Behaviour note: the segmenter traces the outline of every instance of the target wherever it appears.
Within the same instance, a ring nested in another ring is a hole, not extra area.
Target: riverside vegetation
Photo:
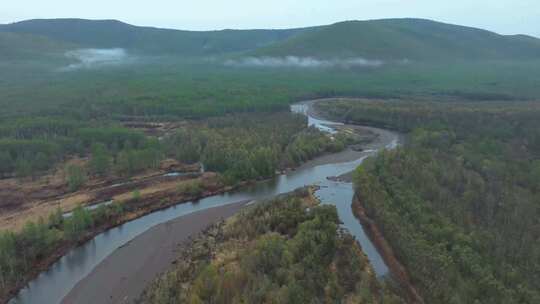
[[[115,173],[119,175],[130,175],[159,165],[159,161],[166,157],[171,157],[185,163],[203,161],[210,170],[223,173],[234,181],[271,176],[282,165],[293,166],[324,152],[335,152],[343,149],[350,139],[340,134],[331,140],[313,127],[306,129],[305,117],[284,113],[277,113],[269,115],[239,115],[192,122],[160,141],[141,132],[124,127],[114,122],[78,122],[47,118],[32,120],[23,118],[0,127],[0,174],[13,175],[19,177],[38,176],[58,162],[70,155],[77,154],[90,157],[90,163],[86,173],[104,175]],[[71,189],[80,186],[84,169],[71,167],[66,169]]]
[[[339,227],[339,220],[335,206],[319,206],[310,189],[299,189],[292,193],[251,206],[228,220],[212,227],[181,250],[174,266],[148,287],[139,302],[144,303],[367,303],[406,303],[385,283],[377,280],[367,258],[353,237]]]
[[[90,162],[85,166],[70,165],[66,170],[66,181],[70,192],[83,186],[88,175],[105,175],[118,174],[127,176],[158,165],[164,157],[172,157],[184,163],[203,161],[207,170],[218,171],[222,185],[233,185],[239,182],[272,177],[279,170],[297,165],[320,154],[340,151],[353,139],[344,135],[329,136],[314,128],[306,128],[306,117],[288,113],[276,113],[269,115],[237,115],[190,122],[159,141],[140,132],[118,126],[90,128],[87,123],[70,123],[70,128],[63,128],[55,121],[25,121],[11,128],[9,133],[13,138],[4,140],[6,158],[19,163],[24,161],[32,175],[40,175],[52,160],[60,161],[72,153],[90,156]],[[120,221],[139,204],[138,191],[134,191],[133,200],[124,204],[114,203],[108,206],[101,206],[92,212],[78,207],[70,218],[64,218],[60,209],[46,219],[42,218],[37,223],[29,222],[20,232],[0,231],[0,274],[1,298],[15,287],[24,282],[34,273],[36,265],[51,262],[50,257],[63,248],[75,245],[110,224]],[[190,197],[195,196],[205,190],[203,185],[195,181],[181,184],[177,190]],[[7,173],[14,171],[17,175],[22,174],[17,167],[6,167]],[[29,154],[29,147],[35,147],[35,153]],[[29,158],[41,154],[46,155],[33,158]],[[44,124],[50,127],[41,128]]]
[[[402,98],[397,102],[355,103],[343,102],[324,110],[348,121],[397,129],[412,134],[407,147],[382,154],[358,171],[355,184],[370,216],[377,221],[428,303],[537,303],[539,286],[538,187],[540,183],[538,107],[533,101],[540,95],[540,40],[522,35],[504,36],[477,29],[415,19],[400,19],[348,22],[304,29],[194,32],[137,27],[113,20],[99,21],[66,19],[62,20],[35,20],[0,26],[0,174],[1,178],[36,179],[66,162],[75,155],[90,159],[85,163],[75,163],[65,168],[67,192],[82,190],[90,177],[128,177],[156,168],[165,158],[174,158],[180,162],[204,162],[210,170],[218,171],[220,184],[267,178],[279,170],[294,166],[318,154],[342,149],[350,139],[337,136],[332,139],[313,129],[306,129],[302,118],[284,113],[292,102],[316,97],[357,96],[376,98]],[[111,223],[130,212],[130,204],[115,204],[92,211],[77,208],[71,218],[61,219],[58,213],[28,225],[20,232],[0,231],[0,299],[5,299],[13,288],[24,283],[38,266],[63,246],[72,246],[100,228],[102,217]],[[124,56],[112,65],[81,65],[85,58],[74,59],[70,53],[104,48]],[[125,126],[129,123],[188,122],[160,139]],[[323,290],[314,290],[335,279],[331,271],[316,273],[322,280],[301,286],[306,299],[321,299]],[[297,236],[281,234],[270,242],[289,249],[292,257],[284,265],[304,263],[293,256]],[[285,66],[242,66],[249,59],[285,62]],[[277,291],[269,277],[258,283],[285,298],[293,291]],[[202,187],[195,183],[177,187],[180,192],[198,194]],[[355,294],[357,286],[348,285],[341,295],[328,295],[331,300]],[[308,66],[288,66],[288,56],[316,64]],[[214,282],[212,268],[197,283]],[[251,289],[243,289],[233,296],[247,297]],[[193,287],[200,297],[208,295],[203,291]],[[0,201],[0,208],[13,203]],[[406,99],[425,101],[413,104]]]
[[[406,147],[382,153],[364,164],[356,171],[354,180],[359,201],[381,229],[426,301],[432,303],[539,303],[540,245],[540,107],[534,103],[499,102],[443,104],[387,101],[343,101],[320,106],[346,121],[394,128],[409,133]]]

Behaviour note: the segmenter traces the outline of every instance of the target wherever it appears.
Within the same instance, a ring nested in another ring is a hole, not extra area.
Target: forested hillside
[[[48,56],[60,58],[63,57],[63,53],[74,47],[71,44],[58,42],[42,36],[30,34],[22,34],[10,32],[4,32],[0,31],[0,63],[3,63],[16,60],[25,60],[32,59],[36,57],[43,59]]]
[[[129,50],[152,54],[173,54],[179,56],[202,56],[212,54],[219,54],[245,51],[250,50],[282,40],[305,30],[303,29],[277,30],[234,30],[212,31],[186,31],[148,27],[138,27],[115,20],[56,19],[36,19],[0,26],[0,31],[37,35],[58,41],[71,43],[79,48],[124,48]]]
[[[540,108],[534,103],[507,103],[503,102],[438,104],[434,103],[346,101],[322,106],[345,121],[391,127],[409,133],[408,145],[398,150],[384,153],[359,168],[355,176],[355,185],[360,202],[380,227],[409,272],[424,298],[430,303],[535,303],[539,302],[540,242]]]
[[[0,26],[0,31],[41,36],[62,43],[69,43],[82,48],[124,48],[132,51],[153,54],[167,54],[179,56],[203,56],[246,52],[256,56],[293,56],[323,58],[361,57],[370,59],[431,61],[436,60],[508,60],[539,59],[540,39],[520,35],[506,36],[483,30],[421,19],[390,19],[342,22],[330,25],[297,29],[275,30],[233,30],[211,31],[186,31],[133,26],[116,20],[52,19],[35,19]]]
[[[427,61],[448,60],[452,61],[463,60],[539,59],[540,39],[523,36],[506,36],[483,30],[420,19],[385,19],[365,21],[351,21],[334,24],[294,36],[286,40],[255,51],[254,54],[261,56],[298,56],[322,58],[361,57],[370,59]]]
[[[139,303],[365,303],[406,303],[384,283],[378,282],[366,257],[350,234],[340,229],[338,216],[334,206],[318,206],[307,189],[299,189],[292,194],[257,204],[221,224],[211,228],[181,251],[174,267],[148,287]]]
[[[0,26],[0,68],[0,105],[2,118],[32,115],[73,117],[84,120],[100,117],[144,116],[205,117],[235,112],[284,110],[293,101],[316,97],[341,96],[395,97],[400,96],[448,96],[475,100],[504,99],[531,99],[539,95],[540,68],[540,44],[536,38],[523,36],[504,36],[482,30],[417,19],[398,19],[344,22],[326,26],[287,30],[230,30],[207,32],[197,32],[138,27],[112,20],[51,19],[47,20],[32,20]],[[380,60],[374,65],[362,64],[361,57]],[[272,61],[260,63],[262,56],[278,61],[278,67]],[[120,55],[108,62],[107,51]],[[286,61],[291,55],[308,61]]]

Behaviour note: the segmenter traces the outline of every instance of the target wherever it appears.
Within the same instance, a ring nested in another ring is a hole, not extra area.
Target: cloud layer
[[[384,62],[379,60],[370,60],[358,57],[357,58],[339,59],[318,59],[310,57],[305,57],[288,56],[284,57],[248,57],[236,60],[227,60],[224,64],[228,66],[247,67],[266,67],[281,68],[286,67],[309,68],[331,68],[336,67],[341,68],[364,67],[378,67],[384,64]]]
[[[129,62],[130,58],[125,50],[120,48],[115,48],[111,49],[82,49],[65,52],[65,56],[77,62],[75,62],[62,69],[67,71],[81,69],[86,69],[107,66],[122,64]]]

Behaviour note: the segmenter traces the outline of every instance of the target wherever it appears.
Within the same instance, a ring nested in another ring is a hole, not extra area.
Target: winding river
[[[211,208],[243,201],[252,201],[270,197],[291,191],[302,186],[316,184],[321,187],[316,193],[323,204],[332,204],[336,206],[343,225],[354,235],[367,255],[377,275],[382,276],[388,273],[388,269],[383,260],[365,233],[362,227],[351,211],[351,203],[354,191],[351,183],[331,181],[328,177],[338,176],[352,171],[366,158],[383,149],[392,149],[398,145],[398,134],[389,131],[373,128],[366,128],[379,135],[377,141],[367,145],[365,152],[346,151],[323,157],[307,163],[297,169],[278,176],[270,180],[258,183],[233,192],[212,196],[196,201],[183,203],[146,215],[100,234],[83,245],[72,250],[35,279],[28,284],[9,304],[59,304],[77,284],[91,273],[109,256],[151,228],[183,216]],[[312,101],[291,105],[291,111],[308,115],[308,124],[330,133],[336,132],[333,126],[339,123],[313,117],[309,112]]]

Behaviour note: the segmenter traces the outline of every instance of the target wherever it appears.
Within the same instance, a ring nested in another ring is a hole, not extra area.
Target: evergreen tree
[[[91,158],[89,164],[90,169],[93,174],[101,175],[105,175],[109,171],[111,163],[111,157],[106,148],[104,144],[100,143],[94,143],[91,148]]]
[[[84,169],[80,165],[71,164],[66,167],[65,173],[66,175],[66,180],[68,184],[69,191],[74,191],[78,190],[81,186],[83,186],[87,179],[86,173]]]

